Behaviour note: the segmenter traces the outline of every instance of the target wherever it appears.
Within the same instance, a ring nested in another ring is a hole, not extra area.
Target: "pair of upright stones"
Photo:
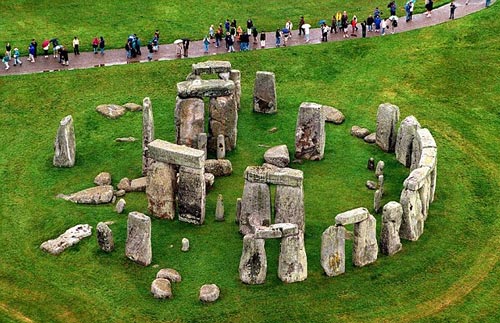
[[[241,72],[231,68],[231,63],[226,61],[208,61],[192,65],[192,72],[185,81],[177,83],[177,95],[175,113],[176,135],[176,143],[189,147],[216,152],[218,147],[217,139],[221,134],[224,138],[225,150],[230,151],[236,147],[237,139],[237,132],[238,110],[240,105],[241,89]],[[209,111],[208,133],[205,129],[205,104],[203,98],[209,97]],[[201,75],[218,74],[218,79],[202,80]]]

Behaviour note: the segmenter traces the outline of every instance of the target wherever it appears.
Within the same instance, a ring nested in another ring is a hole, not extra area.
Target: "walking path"
[[[147,62],[147,48],[141,48],[142,56],[134,59],[127,59],[125,49],[106,50],[104,55],[96,54],[92,52],[83,52],[77,56],[70,53],[69,66],[64,66],[59,63],[59,59],[55,58],[51,55],[47,58],[40,54],[34,63],[27,61],[25,56],[21,58],[23,62],[22,66],[13,66],[13,60],[9,61],[10,70],[5,70],[3,64],[0,68],[0,76],[37,73],[89,68]],[[426,17],[425,13],[414,15],[412,21],[405,23],[405,16],[399,17],[396,33],[422,28],[443,23],[449,21],[450,9],[448,3],[432,11],[432,17]],[[220,47],[216,48],[214,44],[210,44],[209,54],[204,53],[202,41],[191,41],[189,48],[189,58],[222,54],[231,55],[226,51],[223,40]],[[468,0],[457,0],[456,4],[455,19],[474,13],[485,8],[485,0],[469,0],[468,6],[464,3]],[[176,56],[176,45],[172,44],[160,45],[159,51],[153,55],[153,61],[159,61],[181,59]],[[328,33],[328,41],[336,41],[361,38],[361,22],[366,18],[358,16],[358,26],[357,37],[343,38],[342,33]],[[288,46],[306,45],[303,35],[298,37],[298,30],[292,30],[293,35],[288,42]],[[313,28],[310,33],[310,44],[321,43],[321,33],[320,28]],[[266,49],[275,47],[275,31],[266,33]],[[252,43],[253,36],[251,37],[250,50],[261,50],[260,45]],[[367,32],[367,37],[381,37],[380,33]],[[391,37],[390,27],[386,32],[386,37]],[[239,46],[235,42],[235,49],[239,51]]]

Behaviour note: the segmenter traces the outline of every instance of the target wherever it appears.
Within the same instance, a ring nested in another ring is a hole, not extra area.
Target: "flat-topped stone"
[[[204,151],[192,148],[171,143],[160,139],[156,139],[148,145],[148,153],[149,157],[161,162],[183,166],[199,169],[204,167],[205,156]]]
[[[429,176],[430,170],[428,167],[421,167],[412,171],[408,177],[404,180],[403,184],[405,188],[410,190],[415,191],[419,189],[424,185],[427,178]]]
[[[228,61],[204,61],[206,62],[195,63],[197,64],[192,64],[192,71],[195,75],[208,74],[228,73],[231,72],[231,63]]]
[[[303,173],[302,171],[289,168],[269,167],[265,166],[248,166],[245,171],[245,179],[251,182],[264,183],[279,185],[294,186],[301,186],[303,182]]]
[[[351,224],[358,223],[367,219],[369,214],[368,210],[365,208],[361,207],[359,208],[354,209],[338,214],[335,218],[336,224],[339,225],[346,225]]]
[[[112,104],[104,104],[96,107],[96,111],[105,116],[111,119],[116,119],[124,115],[127,109],[120,105]]]
[[[211,97],[228,96],[234,93],[235,86],[234,82],[230,80],[224,80],[218,79],[204,80],[198,79],[191,81],[185,81],[177,83],[177,93],[180,98],[203,97]]]

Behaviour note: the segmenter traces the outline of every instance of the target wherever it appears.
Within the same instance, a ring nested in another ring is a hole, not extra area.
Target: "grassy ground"
[[[69,193],[91,186],[95,174],[109,170],[115,184],[123,177],[140,177],[141,143],[116,143],[113,138],[128,136],[141,137],[141,114],[129,113],[119,120],[108,120],[95,113],[95,106],[104,103],[141,102],[146,95],[152,98],[158,139],[174,139],[175,84],[188,74],[194,59],[0,78],[0,111],[2,147],[0,154],[0,173],[3,180],[0,198],[0,322],[369,322],[498,322],[500,315],[499,219],[500,179],[498,158],[499,146],[500,45],[498,36],[500,7],[495,6],[472,16],[435,27],[392,36],[220,56],[242,71],[243,92],[237,149],[227,155],[235,167],[233,176],[219,179],[207,197],[207,223],[201,227],[153,219],[153,263],[160,267],[141,267],[125,259],[126,215],[116,215],[111,205],[97,206],[77,205],[55,198],[58,193]],[[364,268],[352,268],[350,253],[352,246],[348,241],[346,274],[335,278],[324,277],[320,265],[320,237],[337,213],[362,205],[371,209],[373,193],[364,189],[364,182],[374,176],[365,169],[369,156],[386,161],[386,202],[399,199],[401,184],[409,171],[396,162],[393,156],[348,135],[354,123],[375,130],[376,109],[382,101],[399,105],[402,117],[412,114],[433,133],[439,148],[438,189],[422,238],[416,243],[404,242],[404,250],[392,258],[381,256],[376,263]],[[293,153],[295,123],[298,106],[306,100],[334,106],[346,113],[347,121],[338,127],[328,124],[325,160],[292,166],[305,172],[306,246],[309,263],[309,277],[304,283],[284,284],[276,277],[279,241],[269,241],[266,246],[269,263],[267,282],[259,287],[240,284],[237,271],[242,241],[234,221],[235,200],[242,195],[244,167],[262,163],[263,145],[287,144]],[[56,257],[41,252],[38,245],[78,223],[95,224],[112,219],[117,250],[110,255],[99,252],[95,235]],[[53,142],[59,120],[70,113],[74,116],[77,142],[77,163],[73,169],[52,168]],[[253,81],[256,70],[274,71],[277,77],[279,113],[273,117],[251,113]],[[173,286],[174,300],[157,302],[149,293],[150,284],[159,268],[175,267],[183,276],[183,281]],[[198,288],[205,283],[217,283],[223,295],[217,303],[206,306],[197,301]],[[147,212],[147,201],[141,192],[126,195],[127,211]],[[224,195],[227,221],[219,224],[214,221],[216,197],[220,193]],[[192,251],[180,253],[181,237],[191,239]],[[278,126],[276,134],[266,131]]]
[[[247,19],[252,18],[259,31],[264,30],[269,31],[284,27],[286,20],[291,18],[296,30],[300,16],[304,16],[311,25],[316,26],[318,21],[322,19],[329,21],[337,11],[347,10],[350,16],[355,15],[364,19],[371,13],[376,6],[380,7],[386,17],[390,14],[386,6],[389,0],[381,1],[366,0],[346,2],[339,0],[318,1],[308,0],[291,0],[278,5],[260,1],[241,1],[237,2],[209,0],[199,1],[194,0],[162,2],[129,0],[111,1],[89,0],[85,1],[65,0],[19,0],[5,2],[2,6],[3,13],[0,23],[0,45],[9,42],[25,53],[32,38],[37,39],[39,44],[45,39],[56,37],[64,44],[70,46],[74,36],[78,36],[81,42],[80,46],[82,50],[90,50],[93,37],[104,36],[107,48],[122,48],[130,34],[137,33],[144,43],[152,38],[155,30],[160,29],[162,43],[169,43],[179,38],[202,39],[211,24],[218,25],[228,19],[236,19],[238,24],[245,28]],[[404,0],[398,0],[398,15],[404,15]],[[423,12],[423,1],[418,1],[414,12]],[[449,1],[443,0],[435,0],[435,7]]]

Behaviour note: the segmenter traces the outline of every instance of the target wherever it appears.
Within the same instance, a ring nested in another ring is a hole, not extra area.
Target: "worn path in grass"
[[[77,56],[69,53],[69,66],[64,66],[60,64],[58,59],[50,55],[47,59],[43,56],[38,56],[35,63],[27,62],[26,57],[22,57],[23,65],[14,66],[11,59],[9,70],[5,70],[3,64],[0,68],[0,76],[45,72],[50,72],[67,69],[79,69],[147,62],[147,48],[143,47],[141,51],[142,55],[134,59],[127,59],[125,49],[106,50],[104,55],[96,54],[89,52],[84,52]],[[450,11],[449,3],[433,10],[432,17],[428,18],[425,14],[414,15],[413,20],[406,24],[404,16],[399,17],[398,26],[394,32],[398,33],[439,24],[450,21],[449,16]],[[220,47],[216,49],[215,44],[210,44],[209,53],[204,53],[202,41],[191,41],[189,48],[189,58],[215,55],[227,53],[223,40]],[[485,0],[469,0],[469,4],[465,5],[466,0],[457,0],[456,3],[455,20],[485,8]],[[180,59],[176,56],[176,45],[172,44],[160,45],[159,51],[152,56],[155,61]],[[359,30],[354,34],[358,35],[346,38],[340,33],[328,33],[328,41],[348,40],[361,38],[361,23],[364,17],[358,17]],[[298,36],[298,31],[294,30],[287,46],[306,45],[305,41],[303,36]],[[319,28],[313,28],[311,32],[309,45],[321,43],[321,33]],[[266,33],[266,49],[275,47],[275,31]],[[255,44],[250,41],[251,50],[261,50],[259,44]],[[382,37],[379,33],[367,32],[367,37]],[[391,37],[391,31],[387,30],[385,37]],[[239,51],[239,45],[236,41],[234,50]]]

